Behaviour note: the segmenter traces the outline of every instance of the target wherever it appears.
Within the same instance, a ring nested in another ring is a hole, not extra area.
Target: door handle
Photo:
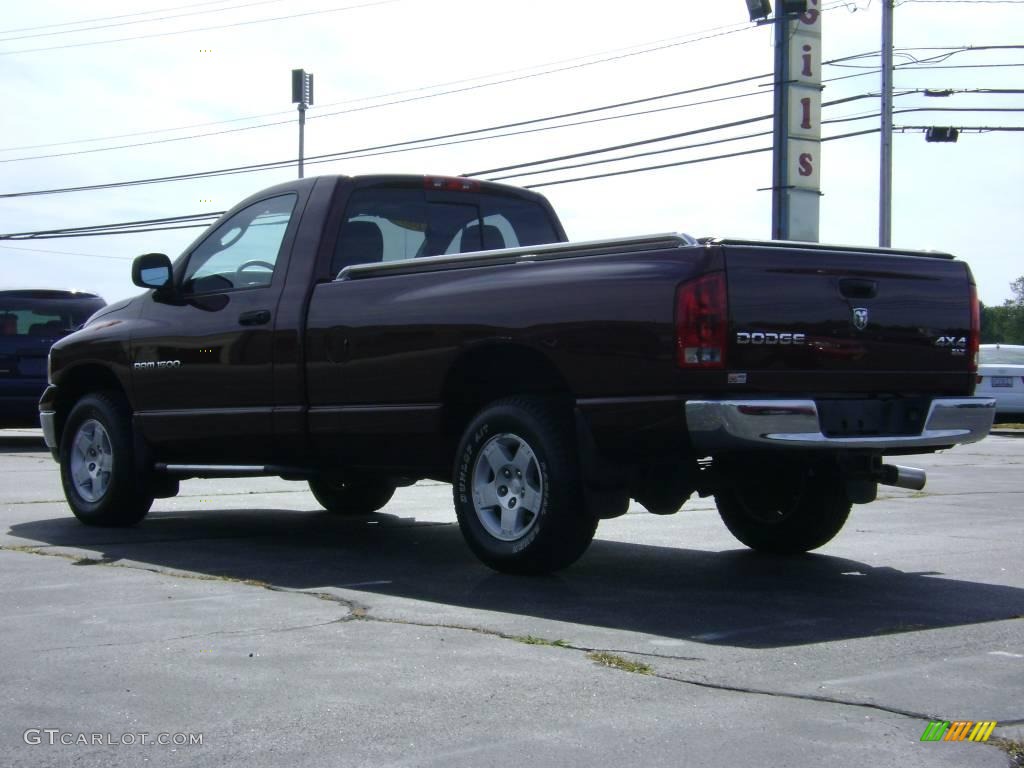
[[[256,310],[241,313],[239,316],[238,321],[240,325],[247,326],[263,325],[269,323],[271,319],[271,314],[269,310]]]

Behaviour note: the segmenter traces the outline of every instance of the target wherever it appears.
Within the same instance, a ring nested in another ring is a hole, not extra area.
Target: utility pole
[[[304,137],[305,115],[306,109],[313,104],[313,82],[314,76],[310,73],[306,73],[304,69],[293,69],[292,74],[292,103],[298,104],[299,122],[299,144],[298,167],[298,178],[304,178]]]
[[[894,0],[882,0],[882,28],[881,61],[882,84],[880,170],[879,215],[879,247],[891,247],[892,177],[893,100],[893,22]]]
[[[774,98],[772,193],[772,239],[779,240],[789,239],[789,219],[787,185],[788,151],[789,90],[788,86],[789,54],[789,20],[781,7],[776,12],[774,22]]]

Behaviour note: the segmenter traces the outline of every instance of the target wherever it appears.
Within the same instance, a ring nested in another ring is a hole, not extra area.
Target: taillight
[[[424,187],[428,190],[446,191],[467,192],[478,192],[481,188],[481,184],[478,180],[461,177],[438,177],[426,176],[424,179]]]
[[[707,275],[680,285],[677,291],[676,326],[677,364],[685,368],[725,368],[728,327],[728,306],[725,274],[720,272]]]
[[[978,369],[980,348],[980,337],[981,333],[980,322],[980,306],[976,286],[972,283],[970,286],[970,322],[969,353],[970,357],[969,368],[970,372],[976,373]]]

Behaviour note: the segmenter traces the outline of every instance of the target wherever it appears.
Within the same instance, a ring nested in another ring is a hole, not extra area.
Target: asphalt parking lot
[[[884,489],[879,502],[854,509],[845,531],[817,553],[788,560],[749,553],[729,536],[709,499],[694,499],[676,517],[655,517],[635,505],[627,516],[602,523],[592,548],[577,565],[553,577],[525,578],[494,574],[476,561],[460,539],[447,485],[426,483],[401,490],[380,515],[344,521],[321,512],[304,485],[273,479],[184,482],[180,497],[159,501],[143,524],[128,530],[89,529],[75,522],[62,499],[57,469],[34,432],[0,432],[0,618],[2,630],[0,766],[283,766],[790,766],[1006,766],[1008,756],[992,745],[920,741],[930,720],[999,721],[994,736],[1024,740],[1024,437],[1000,436],[937,455],[900,460],[929,470],[925,492]]]

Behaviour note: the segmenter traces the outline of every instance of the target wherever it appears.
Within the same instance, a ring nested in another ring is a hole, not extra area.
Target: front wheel
[[[731,533],[741,542],[754,550],[780,554],[792,554],[813,550],[826,544],[843,528],[852,506],[838,474],[823,467],[810,466],[741,468],[734,466],[724,472],[715,495],[716,505],[723,521]]]
[[[386,505],[392,497],[396,489],[395,483],[382,479],[367,478],[342,480],[338,478],[324,475],[309,479],[309,487],[314,496],[324,509],[334,514],[346,516],[356,516],[372,514]]]
[[[563,413],[541,399],[513,398],[498,401],[481,411],[467,426],[457,451],[453,481],[453,495],[460,528],[469,547],[484,563],[498,571],[514,573],[545,573],[564,568],[576,561],[588,547],[596,531],[597,517],[586,510],[570,420]]]
[[[144,518],[152,505],[154,495],[146,479],[148,475],[136,466],[134,442],[128,405],[119,394],[111,392],[86,395],[72,409],[63,430],[59,453],[61,477],[66,498],[75,516],[84,524],[107,527],[120,527],[133,525]]]

